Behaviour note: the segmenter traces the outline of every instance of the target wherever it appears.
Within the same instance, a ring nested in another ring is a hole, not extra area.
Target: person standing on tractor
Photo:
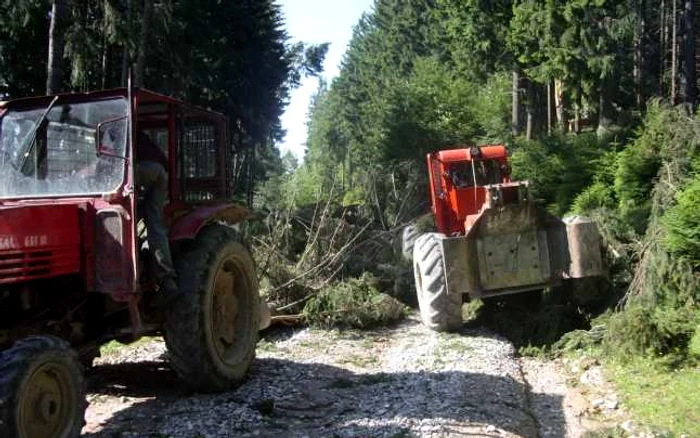
[[[178,294],[176,275],[171,256],[167,227],[163,217],[163,212],[167,196],[168,180],[167,170],[168,164],[167,158],[160,149],[147,134],[139,130],[135,152],[135,174],[137,187],[142,191],[142,209],[147,231],[147,239],[150,253],[155,261],[155,278],[163,294],[160,303],[167,303]]]

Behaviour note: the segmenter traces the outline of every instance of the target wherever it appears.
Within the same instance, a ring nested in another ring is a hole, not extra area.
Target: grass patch
[[[473,299],[468,302],[462,305],[462,320],[467,323],[471,322],[475,320],[479,317],[479,313],[481,309],[484,305],[483,301],[479,299]]]
[[[700,367],[696,366],[674,370],[669,369],[652,360],[639,358],[625,363],[614,361],[609,362],[607,368],[609,375],[616,384],[624,403],[639,423],[654,428],[659,428],[673,436],[700,436],[700,390]]]
[[[341,360],[341,364],[347,364],[352,365],[361,368],[367,368],[378,365],[380,361],[376,356],[370,355],[360,356],[356,356],[350,355]]]
[[[99,347],[101,356],[109,356],[118,354],[120,350],[125,349],[132,348],[147,344],[157,340],[162,340],[158,337],[149,336],[145,336],[132,343],[126,344],[121,343],[115,340],[113,340]]]
[[[279,350],[277,343],[268,341],[268,340],[263,339],[258,342],[256,349],[259,352],[267,352],[271,353],[275,352]]]
[[[618,426],[613,427],[608,427],[600,429],[585,432],[582,438],[626,438],[629,434],[625,430]]]

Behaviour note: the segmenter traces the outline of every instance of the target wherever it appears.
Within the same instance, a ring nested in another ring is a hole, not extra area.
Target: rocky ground
[[[579,381],[574,389],[564,363],[517,358],[512,344],[488,331],[468,330],[454,334],[436,334],[425,329],[414,316],[397,326],[369,331],[328,331],[309,329],[276,329],[266,333],[258,348],[257,358],[245,383],[235,391],[212,395],[191,394],[186,392],[168,365],[164,342],[158,339],[114,350],[99,359],[89,376],[90,390],[84,437],[115,437],[138,436],[167,437],[458,437],[469,436],[576,437],[601,426],[600,418],[617,409],[617,400],[597,392],[586,393]],[[604,388],[605,383],[597,381],[592,386]],[[585,374],[596,367],[589,363]]]

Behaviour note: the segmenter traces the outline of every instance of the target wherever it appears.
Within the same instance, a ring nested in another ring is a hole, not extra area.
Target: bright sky
[[[313,44],[329,42],[330,46],[324,64],[325,70],[323,74],[328,83],[339,73],[339,66],[346,48],[352,36],[352,28],[357,23],[363,12],[370,11],[375,0],[279,0],[285,19],[288,33],[292,40]],[[310,98],[317,89],[319,80],[312,78],[307,78],[302,81],[302,85],[292,93],[290,102],[282,119],[282,126],[287,132],[286,138],[279,146],[283,155],[289,149],[299,158],[303,158],[306,139],[306,120]]]

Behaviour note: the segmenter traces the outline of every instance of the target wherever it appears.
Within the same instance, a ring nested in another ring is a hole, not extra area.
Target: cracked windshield
[[[117,157],[124,155],[126,143],[126,101],[118,99],[85,103],[62,104],[58,99],[47,107],[24,110],[9,110],[5,112],[0,125],[0,197],[5,198],[108,193],[116,189],[122,179],[125,159]],[[99,156],[96,143],[97,129],[101,125],[102,147],[110,150],[109,156]]]

